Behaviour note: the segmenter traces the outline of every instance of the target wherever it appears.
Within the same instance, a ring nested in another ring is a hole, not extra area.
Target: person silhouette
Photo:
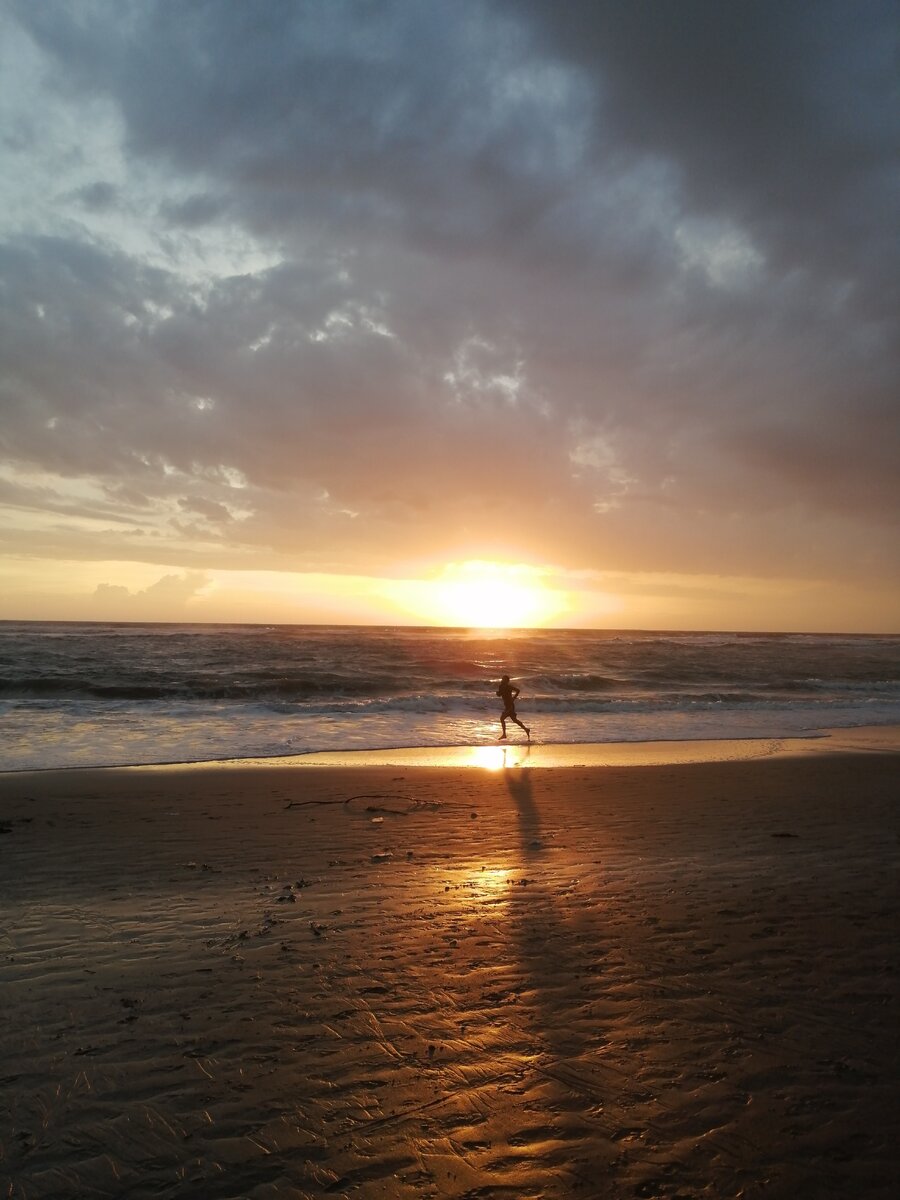
[[[504,674],[496,693],[502,700],[504,705],[503,711],[500,717],[502,732],[498,740],[507,740],[506,720],[511,720],[524,730],[530,742],[530,731],[517,716],[515,702],[520,693],[520,689],[511,683],[508,675]]]

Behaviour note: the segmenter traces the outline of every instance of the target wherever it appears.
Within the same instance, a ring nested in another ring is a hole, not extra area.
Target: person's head
[[[509,677],[507,674],[503,674],[501,682],[504,683],[508,683],[509,681]]]

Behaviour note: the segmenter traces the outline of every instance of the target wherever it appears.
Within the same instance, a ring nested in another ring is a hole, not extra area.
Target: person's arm
[[[512,695],[514,700],[517,699],[520,693],[520,689],[514,685],[511,690],[512,690]]]

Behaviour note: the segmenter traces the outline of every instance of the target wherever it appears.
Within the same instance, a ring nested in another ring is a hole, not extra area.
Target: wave
[[[527,679],[528,686],[531,691],[537,691],[548,688],[581,693],[602,692],[630,686],[624,677],[592,673],[561,673],[538,675]]]
[[[149,702],[189,704],[216,703],[271,705],[276,711],[343,712],[366,708],[387,712],[493,711],[498,704],[493,685],[482,680],[446,679],[432,681],[422,678],[405,680],[407,688],[399,689],[394,674],[309,673],[228,678],[211,674],[178,678],[154,677],[102,680],[93,676],[53,674],[0,679],[0,699],[6,702],[112,703],[141,705]],[[518,703],[527,712],[604,712],[637,705],[646,710],[703,705],[730,706],[836,702],[880,700],[900,702],[900,681],[893,679],[870,680],[836,679],[777,680],[765,687],[752,680],[747,686],[732,679],[721,684],[668,679],[662,683],[634,682],[602,675],[545,675],[531,680]]]
[[[605,711],[606,704],[699,704],[742,705],[788,700],[800,703],[837,696],[859,700],[900,698],[900,638],[794,635],[554,631],[500,638],[452,631],[266,626],[236,627],[129,625],[72,626],[0,625],[0,700],[126,704],[202,702],[284,705],[339,705],[352,701],[395,704],[396,710],[443,711],[453,704],[485,711],[496,705],[496,679],[506,670],[522,690],[522,705],[532,710]]]
[[[209,715],[219,719],[227,713],[264,718],[267,714],[296,719],[328,719],[444,717],[449,719],[494,720],[500,711],[494,698],[425,694],[408,696],[291,698],[256,696],[252,698],[179,696],[149,697],[137,702],[125,702],[123,707],[137,714],[151,710],[197,721]],[[520,702],[519,713],[525,716],[641,716],[738,712],[787,712],[797,708],[796,700],[739,693],[694,693],[659,696],[604,697],[544,696]],[[802,706],[807,712],[881,704],[897,708],[900,720],[900,703],[890,698],[871,696],[853,699],[837,696],[807,697]],[[90,714],[101,714],[109,701],[84,697],[50,701],[49,705]],[[48,702],[36,698],[32,703],[43,708]]]
[[[116,682],[104,682],[91,678],[63,675],[49,675],[0,680],[0,696],[11,698],[136,700],[250,700],[290,698],[300,701],[308,697],[325,696],[344,697],[389,695],[396,689],[391,677],[354,678],[349,676],[292,677],[268,678],[257,680],[190,678],[140,682],[132,679]]]

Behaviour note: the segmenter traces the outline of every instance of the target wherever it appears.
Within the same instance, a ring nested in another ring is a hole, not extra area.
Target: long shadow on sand
[[[591,1003],[603,989],[599,959],[605,951],[595,944],[596,930],[589,930],[573,911],[573,891],[579,883],[553,866],[552,831],[545,831],[535,793],[536,772],[524,765],[503,769],[503,780],[515,806],[521,867],[524,872],[510,908],[510,930],[528,985],[536,1023],[534,1029],[535,1052],[547,1058],[542,1065],[556,1077],[559,1073],[553,1065],[598,1049],[605,1041],[601,1022],[591,1013]],[[564,906],[559,903],[562,896],[567,897]]]

